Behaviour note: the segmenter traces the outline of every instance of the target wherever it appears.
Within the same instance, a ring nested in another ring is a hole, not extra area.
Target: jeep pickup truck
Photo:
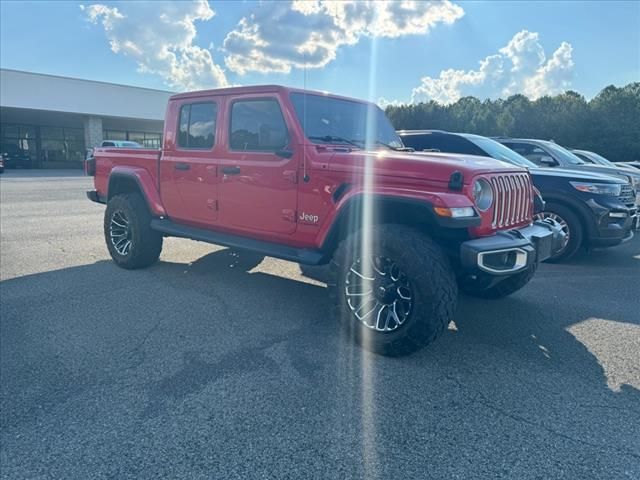
[[[562,244],[562,230],[556,222],[532,220],[534,190],[527,170],[488,158],[447,154],[416,154],[405,148],[384,113],[372,103],[332,95],[276,86],[230,88],[180,94],[170,97],[166,114],[162,149],[97,148],[86,162],[87,173],[94,176],[95,189],[86,193],[91,200],[105,204],[104,233],[109,253],[117,265],[129,269],[148,267],[159,259],[165,236],[183,237],[225,246],[237,251],[270,256],[309,265],[330,264],[331,278],[328,287],[335,314],[349,336],[369,350],[388,355],[403,355],[430,343],[448,326],[456,309],[458,285],[470,294],[497,299],[521,289],[532,277],[539,262],[551,256]]]

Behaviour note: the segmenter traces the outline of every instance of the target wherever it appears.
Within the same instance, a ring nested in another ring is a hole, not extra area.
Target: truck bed
[[[107,194],[108,181],[112,170],[120,166],[125,166],[129,168],[138,168],[146,170],[153,179],[157,186],[158,164],[160,153],[160,149],[124,148],[119,148],[107,147],[105,148],[96,148],[93,153],[95,158],[96,164],[95,186],[99,195],[104,196]]]

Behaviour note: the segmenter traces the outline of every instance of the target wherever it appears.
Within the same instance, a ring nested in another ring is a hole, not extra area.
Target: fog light
[[[628,215],[628,213],[624,212],[610,212],[609,215],[609,217],[614,218],[626,218]]]
[[[523,268],[527,265],[527,260],[528,254],[525,250],[518,248],[515,249],[501,250],[496,251],[482,252],[478,255],[478,265],[480,269],[493,273],[505,273],[517,271]]]

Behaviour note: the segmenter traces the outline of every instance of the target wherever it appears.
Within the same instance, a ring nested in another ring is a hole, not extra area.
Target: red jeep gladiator
[[[369,350],[389,355],[406,354],[431,342],[446,328],[455,313],[458,288],[472,295],[493,298],[505,296],[523,287],[532,277],[539,262],[549,257],[562,243],[561,229],[552,221],[532,222],[534,192],[529,175],[525,169],[484,157],[443,154],[417,154],[404,147],[384,113],[372,103],[332,95],[276,86],[222,88],[171,96],[166,113],[162,149],[97,148],[86,164],[87,173],[95,177],[95,190],[87,192],[90,199],[107,205],[104,220],[104,236],[111,256],[118,266],[129,269],[146,267],[159,260],[164,236],[184,237],[309,265],[331,264],[329,288],[336,314],[349,335]]]

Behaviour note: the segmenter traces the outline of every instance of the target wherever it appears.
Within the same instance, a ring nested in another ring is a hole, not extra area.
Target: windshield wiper
[[[342,137],[329,135],[323,136],[309,136],[308,138],[311,140],[319,140],[323,142],[329,143],[336,142],[349,144],[359,148],[361,148],[359,144],[354,141],[346,139]]]
[[[332,142],[339,142],[344,143],[355,146],[359,148],[364,148],[367,142],[365,140],[357,139],[348,139],[338,136],[326,135],[324,136],[309,136],[308,138],[311,140],[318,140],[329,143]],[[383,146],[391,150],[397,151],[410,152],[416,151],[412,148],[408,147],[395,147],[379,140],[374,140],[373,142],[374,144]]]
[[[413,152],[416,150],[410,147],[395,147],[391,145],[378,140],[374,140],[376,141],[374,143],[385,147],[389,149],[394,151],[407,152]]]

